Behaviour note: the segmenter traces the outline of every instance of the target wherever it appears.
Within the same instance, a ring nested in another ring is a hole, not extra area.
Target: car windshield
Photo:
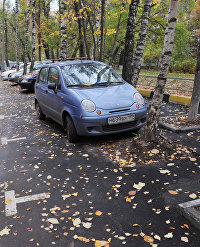
[[[100,84],[105,85],[111,83],[119,83],[124,82],[120,75],[107,65],[95,63],[91,63],[87,64],[69,65],[68,65],[61,67],[66,87],[67,86],[83,86],[102,85]]]

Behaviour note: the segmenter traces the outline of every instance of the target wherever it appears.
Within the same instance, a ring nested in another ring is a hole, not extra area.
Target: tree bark
[[[139,76],[144,51],[145,45],[146,36],[147,32],[148,22],[149,20],[152,3],[152,0],[145,0],[144,8],[142,16],[142,20],[139,34],[139,38],[138,38],[136,50],[134,58],[133,69],[133,73],[131,79],[131,83],[135,86],[136,86]]]
[[[2,73],[5,69],[4,62],[5,58],[4,49],[5,46],[4,41],[4,33],[5,29],[4,31],[5,27],[4,28],[5,24],[5,0],[3,0],[3,11],[2,16],[3,14],[2,21],[2,58],[1,69]]]
[[[128,82],[131,83],[131,79],[133,66],[133,62],[134,46],[135,31],[136,21],[136,17],[138,8],[139,0],[132,0],[129,9],[129,14],[128,18],[126,35],[125,40],[125,44],[124,57],[122,75],[123,79]]]
[[[31,61],[30,72],[34,71],[33,70],[34,64],[36,56],[36,30],[35,23],[36,7],[36,0],[32,0],[32,6],[33,10],[32,15],[32,59]]]
[[[37,18],[38,32],[37,36],[38,42],[38,60],[41,61],[41,0],[38,0],[38,5]]]
[[[200,100],[200,41],[199,43],[197,59],[197,62],[195,71],[195,75],[194,82],[193,91],[191,99],[190,108],[189,110],[188,121],[195,121],[197,119],[199,106]]]
[[[7,20],[7,16],[5,16],[5,54],[6,66],[9,67],[8,54],[8,29]]]
[[[155,141],[157,138],[156,132],[158,125],[160,115],[160,111],[165,87],[170,63],[170,60],[172,53],[173,48],[175,31],[177,18],[178,4],[178,0],[170,0],[169,7],[167,25],[165,33],[165,37],[162,55],[161,60],[160,68],[155,89],[151,107],[150,108],[146,124],[144,133],[144,137],[146,141]]]
[[[115,49],[117,38],[120,28],[122,14],[120,10],[120,16],[119,14],[118,22],[115,35],[113,44],[111,50],[109,64],[112,65],[114,58],[116,55],[115,51],[117,50]],[[123,0],[122,2],[122,8],[126,7],[125,6],[125,4]]]
[[[96,58],[96,40],[93,26],[90,15],[90,12],[88,10],[86,5],[85,0],[82,0],[82,2],[83,6],[84,6],[88,21],[91,31],[93,40],[93,47],[92,56],[95,61]]]
[[[78,2],[75,0],[74,3],[75,12],[77,19],[78,26],[79,36],[79,56],[81,57],[85,57],[84,39],[83,35],[82,34],[82,24],[81,17],[79,12],[80,8],[79,2]]]
[[[27,72],[28,55],[28,48],[29,32],[29,27],[30,15],[29,17],[30,11],[30,0],[27,0],[27,4],[26,17],[26,24],[25,39],[24,55],[24,69],[23,74],[25,75]]]
[[[99,40],[100,45],[99,60],[100,61],[102,61],[103,53],[104,37],[105,21],[105,10],[106,0],[102,0],[101,3],[101,23],[100,32],[101,30],[100,38],[100,42]]]
[[[19,71],[19,18],[18,20],[19,16],[19,7],[18,0],[15,0],[16,14],[16,71]]]
[[[67,43],[66,45],[67,39],[67,31],[66,18],[64,17],[66,13],[66,2],[65,0],[61,0],[61,6],[60,10],[61,14],[61,41],[60,54],[60,58],[62,61],[66,60],[67,56]]]

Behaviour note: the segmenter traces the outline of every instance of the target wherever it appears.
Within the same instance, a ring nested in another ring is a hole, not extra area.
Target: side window
[[[47,68],[42,68],[39,75],[38,83],[41,84],[45,85],[46,84],[46,80],[47,72],[48,68],[46,67]]]
[[[59,91],[61,88],[61,86],[59,74],[58,70],[55,68],[50,68],[48,78],[48,82],[52,83],[56,83],[56,87]]]

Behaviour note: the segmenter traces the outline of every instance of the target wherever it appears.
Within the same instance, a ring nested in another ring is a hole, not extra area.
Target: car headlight
[[[94,112],[96,108],[95,104],[91,101],[89,100],[83,100],[81,103],[82,108],[86,111],[89,112]]]
[[[142,105],[144,104],[144,99],[140,93],[135,93],[134,96],[134,101],[137,103],[135,104]]]
[[[27,79],[23,79],[21,82],[23,83],[27,83],[29,81]]]

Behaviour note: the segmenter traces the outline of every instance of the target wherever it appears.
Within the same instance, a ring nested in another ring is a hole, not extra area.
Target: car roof
[[[49,67],[56,66],[60,67],[69,65],[73,65],[86,64],[91,63],[95,64],[99,64],[106,65],[106,64],[99,61],[89,60],[69,60],[71,61],[66,61],[56,62],[49,64],[44,64],[44,67]]]

